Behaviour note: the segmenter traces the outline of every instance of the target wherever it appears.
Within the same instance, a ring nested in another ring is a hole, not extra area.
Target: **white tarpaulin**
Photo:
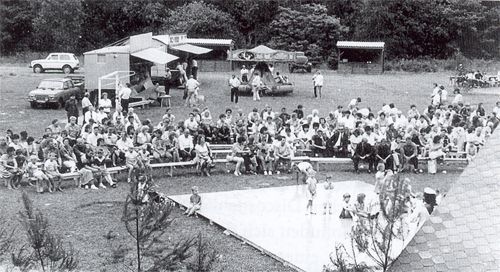
[[[149,48],[147,49],[132,53],[131,55],[136,57],[150,61],[154,63],[161,64],[166,64],[177,59],[178,59],[178,57],[161,51],[157,49],[153,48]]]
[[[198,55],[207,53],[213,50],[211,49],[210,49],[193,45],[189,44],[182,44],[180,45],[172,46],[171,49],[178,50],[194,54]]]

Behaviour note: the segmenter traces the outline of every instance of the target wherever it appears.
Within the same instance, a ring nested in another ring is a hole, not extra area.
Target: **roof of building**
[[[385,45],[385,42],[371,42],[351,41],[338,41],[336,45],[339,48],[349,48],[368,49],[384,49]]]
[[[231,39],[214,39],[196,38],[187,38],[186,42],[190,44],[198,45],[215,46],[232,46],[233,44],[233,40]]]
[[[426,271],[500,271],[500,136],[500,132],[496,131],[490,138],[475,158],[464,171],[428,220],[400,255],[391,268],[391,272]]]
[[[124,45],[126,46],[110,46],[98,49],[91,51],[86,52],[83,54],[98,54],[117,53],[126,53],[126,54],[130,53],[130,49],[129,45]]]

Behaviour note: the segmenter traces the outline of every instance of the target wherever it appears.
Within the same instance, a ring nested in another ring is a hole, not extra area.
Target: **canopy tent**
[[[189,44],[182,44],[178,45],[169,47],[174,50],[187,52],[188,53],[198,55],[207,53],[213,50],[211,49],[210,49],[193,45]]]
[[[273,54],[277,52],[277,50],[275,50],[263,45],[260,45],[256,47],[249,50],[247,51],[257,54]]]
[[[149,48],[137,52],[131,53],[132,56],[147,60],[148,61],[155,63],[162,64],[166,64],[177,59],[178,59],[178,57],[161,51],[157,49],[153,48]]]

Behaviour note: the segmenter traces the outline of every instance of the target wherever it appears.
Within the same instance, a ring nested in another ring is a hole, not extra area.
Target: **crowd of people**
[[[129,170],[128,181],[134,169],[146,167],[152,162],[196,161],[202,173],[208,176],[214,164],[210,144],[222,144],[233,145],[226,160],[235,164],[234,176],[239,176],[243,173],[271,175],[292,171],[292,157],[300,155],[319,157],[352,157],[355,172],[359,172],[359,162],[368,163],[368,172],[375,171],[375,166],[382,163],[386,170],[423,172],[419,167],[419,156],[427,157],[433,160],[441,158],[449,151],[462,152],[471,160],[499,123],[500,101],[489,114],[483,107],[482,103],[472,106],[457,94],[452,102],[448,101],[447,94],[442,87],[436,85],[431,98],[431,103],[421,111],[414,105],[404,112],[393,103],[385,104],[379,109],[364,108],[361,98],[352,99],[345,107],[340,105],[333,111],[321,114],[317,109],[307,110],[301,105],[290,111],[283,107],[277,112],[268,104],[261,110],[254,108],[249,114],[238,108],[235,113],[229,108],[214,118],[208,108],[194,108],[186,119],[175,117],[169,107],[158,123],[148,120],[142,120],[131,108],[124,111],[119,103],[113,112],[110,108],[99,107],[99,112],[85,111],[84,124],[78,124],[76,116],[69,116],[67,125],[55,119],[45,130],[41,138],[30,136],[24,131],[18,133],[8,130],[6,135],[0,138],[0,172],[8,187],[15,186],[25,175],[47,187],[49,191],[60,189],[59,173],[80,171],[83,187],[94,189],[117,185],[105,169],[113,166],[126,165]],[[38,191],[44,190],[40,184]]]

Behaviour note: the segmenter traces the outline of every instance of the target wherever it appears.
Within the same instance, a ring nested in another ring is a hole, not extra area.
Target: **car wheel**
[[[32,101],[31,103],[30,101],[30,107],[34,109],[36,109],[38,105],[36,102]]]
[[[35,65],[33,68],[33,72],[36,73],[43,73],[44,70],[43,69],[41,65]]]
[[[66,66],[63,66],[63,71],[66,75],[67,74],[73,73],[73,69],[68,65],[64,65]]]

